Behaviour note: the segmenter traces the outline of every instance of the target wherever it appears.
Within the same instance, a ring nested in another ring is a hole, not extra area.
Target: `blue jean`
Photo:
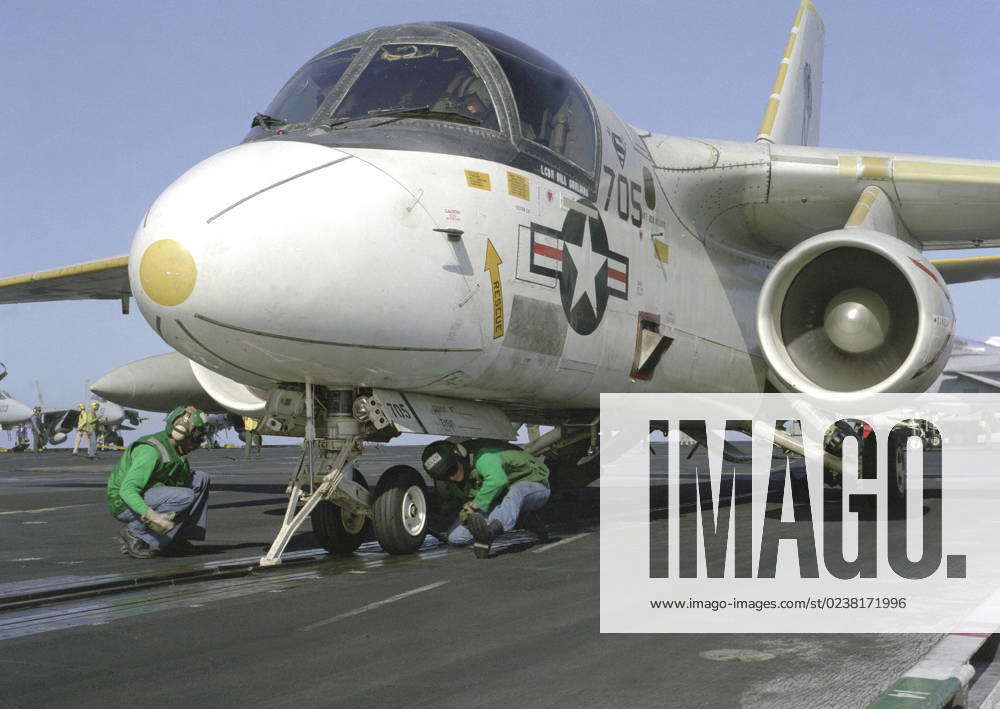
[[[177,537],[201,541],[206,538],[207,516],[207,502],[210,485],[209,477],[203,471],[194,471],[190,488],[186,487],[159,486],[148,489],[143,497],[148,506],[161,513],[175,512],[175,527],[167,534],[158,534],[148,528],[137,513],[128,507],[116,515],[116,519],[127,524],[130,531],[148,544],[153,549],[158,551],[167,548]]]
[[[504,532],[513,530],[522,511],[530,511],[539,509],[545,505],[549,499],[550,491],[546,485],[538,482],[519,482],[510,487],[500,503],[494,507],[487,517],[488,523],[496,520],[500,522]],[[461,546],[471,544],[473,540],[472,536],[468,529],[456,521],[448,531],[448,542],[453,545]]]

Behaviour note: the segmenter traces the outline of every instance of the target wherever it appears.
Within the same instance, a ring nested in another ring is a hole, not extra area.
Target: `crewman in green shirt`
[[[437,441],[424,448],[422,462],[429,476],[436,481],[439,494],[457,516],[447,535],[448,542],[457,546],[472,543],[476,558],[487,558],[493,541],[503,533],[519,527],[535,533],[541,542],[548,541],[545,526],[536,512],[549,500],[548,470],[543,462],[517,446],[503,441],[481,438],[461,441],[449,440]]]
[[[139,438],[128,447],[111,473],[107,484],[107,498],[111,515],[126,525],[120,533],[122,552],[134,558],[150,558],[165,550],[184,553],[195,550],[189,540],[205,540],[209,478],[204,472],[191,470],[186,456],[201,445],[205,435],[205,414],[193,407],[178,407],[168,414],[165,430]]]

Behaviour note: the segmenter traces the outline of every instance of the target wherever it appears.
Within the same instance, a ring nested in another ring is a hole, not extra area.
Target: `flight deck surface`
[[[103,485],[118,453],[91,462],[60,449],[0,456],[0,682],[4,706],[83,704],[122,705],[140,700],[166,706],[206,702],[226,706],[252,701],[266,706],[369,705],[454,706],[608,706],[866,706],[917,662],[941,639],[932,635],[602,635],[599,631],[598,488],[555,496],[548,512],[554,538],[542,546],[529,533],[510,533],[497,542],[492,560],[476,560],[469,549],[448,548],[430,537],[416,555],[390,557],[371,540],[348,558],[327,556],[307,529],[296,536],[283,565],[266,571],[251,568],[269,544],[284,511],[284,490],[297,448],[265,448],[262,459],[245,461],[240,448],[194,452],[191,465],[212,475],[208,535],[199,555],[135,560],[122,555],[115,538],[120,525],[107,515]],[[369,482],[394,463],[419,464],[419,447],[392,446],[368,450],[358,466]]]

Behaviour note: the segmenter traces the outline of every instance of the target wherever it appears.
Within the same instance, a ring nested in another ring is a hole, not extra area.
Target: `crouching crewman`
[[[126,525],[120,532],[122,552],[134,558],[149,558],[166,550],[183,553],[194,549],[189,540],[205,540],[209,478],[204,472],[191,470],[185,456],[200,446],[205,437],[205,414],[193,407],[177,407],[168,415],[165,431],[140,437],[128,447],[108,478],[107,495],[111,514]]]
[[[543,462],[515,445],[503,441],[488,439],[472,439],[460,442],[437,441],[424,448],[422,462],[429,476],[438,482],[437,489],[458,515],[447,534],[449,544],[466,545],[472,542],[476,558],[488,558],[492,541],[505,532],[519,527],[533,533],[543,542],[547,541],[547,531],[537,511],[547,503],[550,493],[548,485],[549,471]]]

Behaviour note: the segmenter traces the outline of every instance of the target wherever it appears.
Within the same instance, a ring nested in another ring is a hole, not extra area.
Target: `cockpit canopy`
[[[593,172],[596,162],[596,127],[589,101],[578,83],[559,65],[531,47],[498,32],[462,23],[448,23],[478,38],[497,60],[512,90],[518,113],[520,132],[523,137],[560,155],[589,172]]]
[[[593,178],[597,160],[598,134],[591,104],[584,90],[562,67],[532,48],[498,32],[461,23],[430,23],[382,28],[346,39],[326,50],[297,71],[262,114],[258,114],[248,139],[259,139],[279,130],[288,136],[297,132],[335,131],[339,128],[374,128],[409,119],[421,120],[430,129],[434,121],[469,126],[469,135],[506,137],[510,144],[542,161],[551,161]]]
[[[350,49],[318,57],[312,60],[299,70],[284,86],[266,110],[266,116],[275,117],[283,124],[305,124],[312,118],[323,104],[326,97],[343,75],[357,53],[358,49]]]

